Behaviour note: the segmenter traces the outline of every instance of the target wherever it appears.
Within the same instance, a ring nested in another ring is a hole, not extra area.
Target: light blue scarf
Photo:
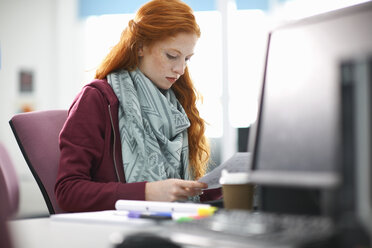
[[[190,125],[189,120],[184,110],[171,89],[164,91],[160,91],[138,68],[134,71],[129,71],[123,70],[109,74],[107,80],[113,89],[119,100],[119,125],[121,140],[125,176],[127,182],[156,181],[171,178],[178,178],[192,180],[191,173],[188,168],[188,157],[189,155],[187,129]]]

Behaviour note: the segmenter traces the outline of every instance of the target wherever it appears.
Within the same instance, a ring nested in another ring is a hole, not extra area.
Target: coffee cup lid
[[[243,184],[248,183],[250,182],[250,178],[249,173],[245,172],[234,172],[230,173],[226,170],[225,169],[221,171],[220,183],[221,185],[226,184]]]

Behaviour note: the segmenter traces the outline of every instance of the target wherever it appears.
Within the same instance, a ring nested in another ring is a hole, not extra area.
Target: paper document
[[[66,221],[83,223],[112,224],[117,224],[121,225],[124,223],[130,223],[136,225],[148,225],[152,221],[145,219],[133,219],[128,217],[128,211],[107,210],[105,211],[90,212],[72,213],[68,213],[54,214],[50,216],[51,220],[56,221]]]
[[[208,189],[218,188],[222,186],[219,182],[219,178],[220,180],[222,170],[224,169],[231,173],[232,172],[246,172],[250,170],[251,156],[251,154],[247,152],[240,152],[235,154],[230,158],[226,161],[198,180],[199,182],[203,182],[208,184]]]

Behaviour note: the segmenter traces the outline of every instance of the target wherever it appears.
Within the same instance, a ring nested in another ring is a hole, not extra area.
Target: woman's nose
[[[186,67],[186,63],[185,61],[182,61],[178,62],[174,65],[173,70],[173,71],[179,75],[183,75]]]

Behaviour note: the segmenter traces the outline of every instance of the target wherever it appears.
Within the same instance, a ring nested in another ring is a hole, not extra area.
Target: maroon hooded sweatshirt
[[[106,80],[95,80],[83,88],[71,105],[67,119],[61,131],[59,141],[61,154],[58,174],[55,189],[56,198],[61,208],[66,211],[73,212],[94,211],[115,209],[115,202],[120,199],[135,200],[145,200],[145,186],[146,182],[126,183],[124,174],[120,136],[118,124],[118,114],[119,100]],[[201,201],[215,200],[221,198],[221,189],[207,190],[201,196]]]

